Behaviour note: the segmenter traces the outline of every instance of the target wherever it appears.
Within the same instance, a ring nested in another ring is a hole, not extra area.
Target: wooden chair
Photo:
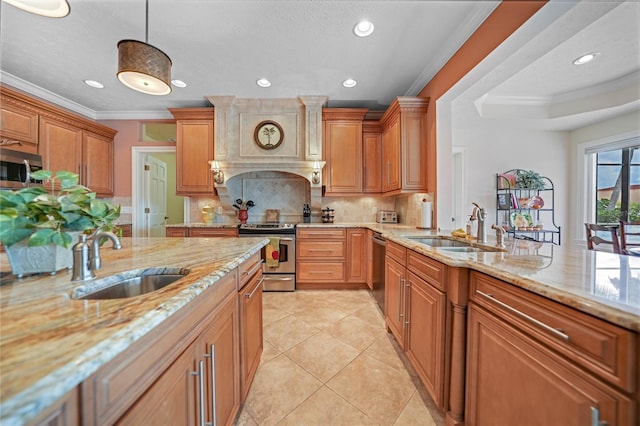
[[[610,226],[585,223],[587,239],[587,246],[589,250],[607,251],[612,252],[617,254],[621,254],[620,243],[617,230],[617,226]],[[596,247],[601,245],[604,247]]]
[[[620,248],[622,254],[630,254],[627,248],[640,247],[640,221],[620,221],[620,225],[619,229],[620,233]]]

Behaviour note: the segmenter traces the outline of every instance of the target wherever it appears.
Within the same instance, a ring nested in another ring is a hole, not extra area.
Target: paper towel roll
[[[432,227],[432,202],[426,201],[424,198],[421,203],[420,222],[419,227],[427,229]]]

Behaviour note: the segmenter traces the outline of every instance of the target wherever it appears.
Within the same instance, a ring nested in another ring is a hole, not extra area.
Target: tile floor
[[[261,363],[248,396],[236,421],[236,425],[411,425],[444,425],[443,416],[436,408],[395,342],[386,331],[382,314],[368,291],[307,290],[292,292],[264,292],[263,310],[264,324],[264,349]]]

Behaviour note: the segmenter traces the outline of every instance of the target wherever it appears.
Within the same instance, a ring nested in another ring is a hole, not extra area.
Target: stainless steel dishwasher
[[[372,285],[372,292],[374,297],[383,313],[384,313],[385,285],[385,264],[386,240],[382,238],[380,233],[375,232],[372,234],[373,256],[372,260],[373,264]]]

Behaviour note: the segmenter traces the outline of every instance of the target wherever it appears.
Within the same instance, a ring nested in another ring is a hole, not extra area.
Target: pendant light
[[[2,0],[2,1],[25,11],[46,17],[59,18],[67,16],[70,11],[69,5],[66,0]]]
[[[117,77],[124,85],[132,89],[146,94],[155,95],[168,95],[171,91],[171,67],[172,63],[170,59],[165,53],[148,43],[148,0],[146,0],[146,11],[145,42],[133,40],[121,40],[118,44],[118,70]]]

